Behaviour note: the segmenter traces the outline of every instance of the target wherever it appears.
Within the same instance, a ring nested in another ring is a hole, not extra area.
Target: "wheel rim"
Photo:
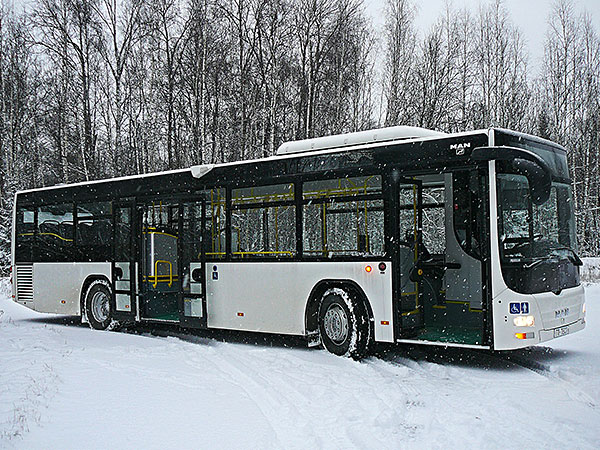
[[[327,310],[324,317],[324,326],[327,337],[337,345],[341,344],[348,338],[349,325],[347,316],[343,308],[337,304],[331,304]]]
[[[100,291],[95,293],[91,301],[91,311],[94,318],[97,322],[101,323],[107,320],[109,316],[109,299],[106,293]]]

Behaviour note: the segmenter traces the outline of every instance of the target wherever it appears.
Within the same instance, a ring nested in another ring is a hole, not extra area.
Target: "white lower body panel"
[[[555,338],[554,329],[564,328],[566,333],[570,334],[584,328],[585,324],[583,309],[583,304],[585,300],[585,294],[583,286],[579,286],[565,289],[558,295],[551,292],[532,294],[522,294],[506,289],[494,299],[493,317],[494,321],[494,350],[509,350],[531,346]],[[510,305],[514,303],[521,304],[526,303],[528,307],[528,312],[521,315],[531,315],[534,319],[534,327],[518,327],[514,325],[513,318],[519,315],[511,312]],[[532,338],[522,339],[517,339],[515,333],[522,333],[531,334]]]
[[[208,327],[213,328],[243,330],[295,335],[304,335],[306,331],[305,314],[308,301],[312,290],[322,280],[350,280],[355,282],[364,292],[370,304],[375,319],[375,341],[393,342],[393,329],[391,264],[387,263],[387,270],[381,274],[378,269],[378,261],[368,262],[254,262],[206,263],[206,288]],[[366,265],[372,267],[371,273],[365,270]]]
[[[110,279],[111,264],[107,262],[95,262],[87,263],[80,262],[76,263],[33,263],[33,304],[27,304],[26,306],[38,312],[72,315],[81,315],[80,303],[82,286],[86,278],[91,275],[102,275]]]

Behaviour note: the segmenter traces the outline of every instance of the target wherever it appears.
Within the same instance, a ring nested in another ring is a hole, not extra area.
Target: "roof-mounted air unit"
[[[277,155],[282,155],[296,153],[338,148],[373,143],[420,138],[428,137],[443,136],[445,133],[418,127],[403,126],[390,127],[330,136],[294,141],[285,142],[277,149]]]

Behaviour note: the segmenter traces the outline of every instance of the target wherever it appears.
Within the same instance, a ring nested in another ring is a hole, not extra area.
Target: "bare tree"
[[[108,102],[107,109],[109,113],[108,121],[106,125],[108,137],[108,152],[111,157],[111,167],[114,175],[120,173],[124,167],[122,163],[122,132],[125,116],[124,112],[123,79],[128,61],[130,57],[134,41],[138,39],[141,32],[141,10],[143,2],[139,0],[102,0],[98,3],[93,5],[97,16],[102,26],[104,43],[100,48],[102,57],[105,65],[108,69],[110,75],[107,88],[106,98],[112,100]],[[114,131],[114,139],[109,138]]]
[[[415,9],[410,0],[388,0],[386,4],[386,18],[385,33],[387,46],[384,72],[384,94],[387,107],[385,121],[387,126],[411,123],[411,116],[409,104],[411,103],[411,86],[413,82],[413,72],[415,61],[415,51],[416,33],[414,29],[414,23]]]

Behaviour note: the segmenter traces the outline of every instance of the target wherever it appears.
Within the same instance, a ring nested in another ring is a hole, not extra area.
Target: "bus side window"
[[[231,215],[232,251],[234,258],[250,258],[265,257],[288,258],[295,256],[296,252],[296,242],[294,184],[284,184],[242,188],[232,190],[232,211]]]
[[[313,181],[303,183],[303,249],[305,256],[322,257],[384,255],[384,210],[383,205],[381,175]]]
[[[16,237],[15,260],[17,262],[29,262],[33,260],[34,233],[35,229],[35,213],[33,207],[20,207],[17,209],[16,228]]]
[[[112,206],[110,202],[90,202],[77,204],[77,211],[75,237],[75,243],[81,261],[108,261],[111,257],[112,231]]]
[[[74,250],[73,203],[59,203],[61,204],[46,205],[38,207],[37,216],[37,231],[35,251],[33,256],[36,261],[55,262],[72,261],[74,258]]]
[[[205,216],[204,234],[205,238],[203,239],[205,255],[209,259],[220,259],[225,258],[226,254],[226,193],[224,188],[213,188],[205,192]]]
[[[460,245],[467,254],[479,259],[481,255],[481,239],[480,232],[482,228],[483,208],[481,190],[481,181],[476,171],[455,172],[453,175],[454,197],[454,228],[457,239]]]
[[[438,186],[424,187],[422,195],[423,201],[423,243],[425,248],[433,255],[444,255],[446,251],[445,218],[445,202],[444,193],[445,189],[443,184]]]

